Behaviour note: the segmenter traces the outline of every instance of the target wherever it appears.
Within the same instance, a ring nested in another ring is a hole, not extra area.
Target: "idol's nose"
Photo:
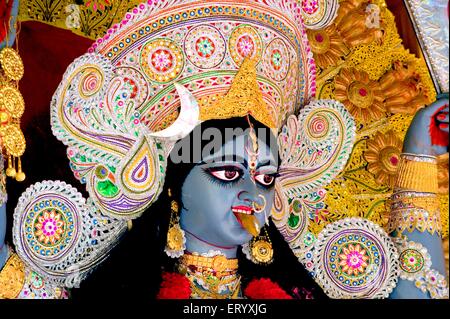
[[[248,183],[242,191],[238,193],[238,198],[239,200],[244,202],[254,208],[256,205],[256,207],[260,207],[264,205],[265,204],[265,200],[263,195],[261,195],[255,183],[251,182],[252,183]]]

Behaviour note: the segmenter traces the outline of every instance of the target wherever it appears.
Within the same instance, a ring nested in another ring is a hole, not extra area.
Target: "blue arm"
[[[439,96],[437,101],[428,107],[419,111],[415,117],[408,131],[404,142],[403,151],[405,153],[419,154],[437,156],[447,152],[447,145],[434,145],[431,137],[429,133],[430,126],[434,118],[438,119],[437,124],[442,132],[448,132],[448,94]],[[433,235],[425,231],[423,233],[415,229],[413,232],[404,231],[403,234],[407,236],[409,241],[413,241],[421,244],[426,247],[431,257],[432,264],[431,268],[437,270],[440,274],[445,275],[446,273],[445,263],[441,236],[435,232]],[[400,299],[426,299],[430,298],[429,294],[423,292],[415,287],[414,282],[400,279],[390,298]],[[446,104],[447,107],[439,112]]]

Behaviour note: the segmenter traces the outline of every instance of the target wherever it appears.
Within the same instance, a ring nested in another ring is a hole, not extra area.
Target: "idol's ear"
[[[342,170],[346,164],[352,151],[355,138],[355,124],[353,118],[341,103],[333,100],[315,100],[301,110],[298,116],[292,115],[287,119],[287,123],[282,129],[278,139],[281,161],[279,173],[276,183],[276,199],[273,207],[272,218],[292,249],[298,249],[304,247],[307,234],[308,222],[309,218],[314,218],[315,212],[324,208],[325,192],[322,188],[331,182]]]

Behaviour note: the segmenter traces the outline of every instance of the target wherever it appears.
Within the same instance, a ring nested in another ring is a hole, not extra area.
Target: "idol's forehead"
[[[237,162],[248,168],[249,152],[251,152],[253,144],[249,135],[249,130],[239,130],[233,135],[226,139],[225,143],[220,144],[210,152],[203,152],[202,161],[204,163],[210,163]],[[271,138],[267,140],[264,138],[258,137],[257,142],[258,147],[257,158],[259,167],[264,166],[271,166],[278,167],[278,146],[275,139]],[[264,134],[257,134],[260,136],[267,136]],[[258,130],[268,129],[266,128],[260,128]]]

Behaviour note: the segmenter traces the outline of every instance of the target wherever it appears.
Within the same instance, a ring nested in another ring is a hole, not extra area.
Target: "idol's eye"
[[[220,168],[212,168],[208,169],[208,172],[213,176],[222,181],[229,182],[237,180],[238,178],[242,176],[242,172],[239,168],[233,167],[222,167]]]
[[[255,176],[255,180],[261,184],[267,187],[272,185],[274,183],[275,179],[275,175],[271,174],[259,174]]]

